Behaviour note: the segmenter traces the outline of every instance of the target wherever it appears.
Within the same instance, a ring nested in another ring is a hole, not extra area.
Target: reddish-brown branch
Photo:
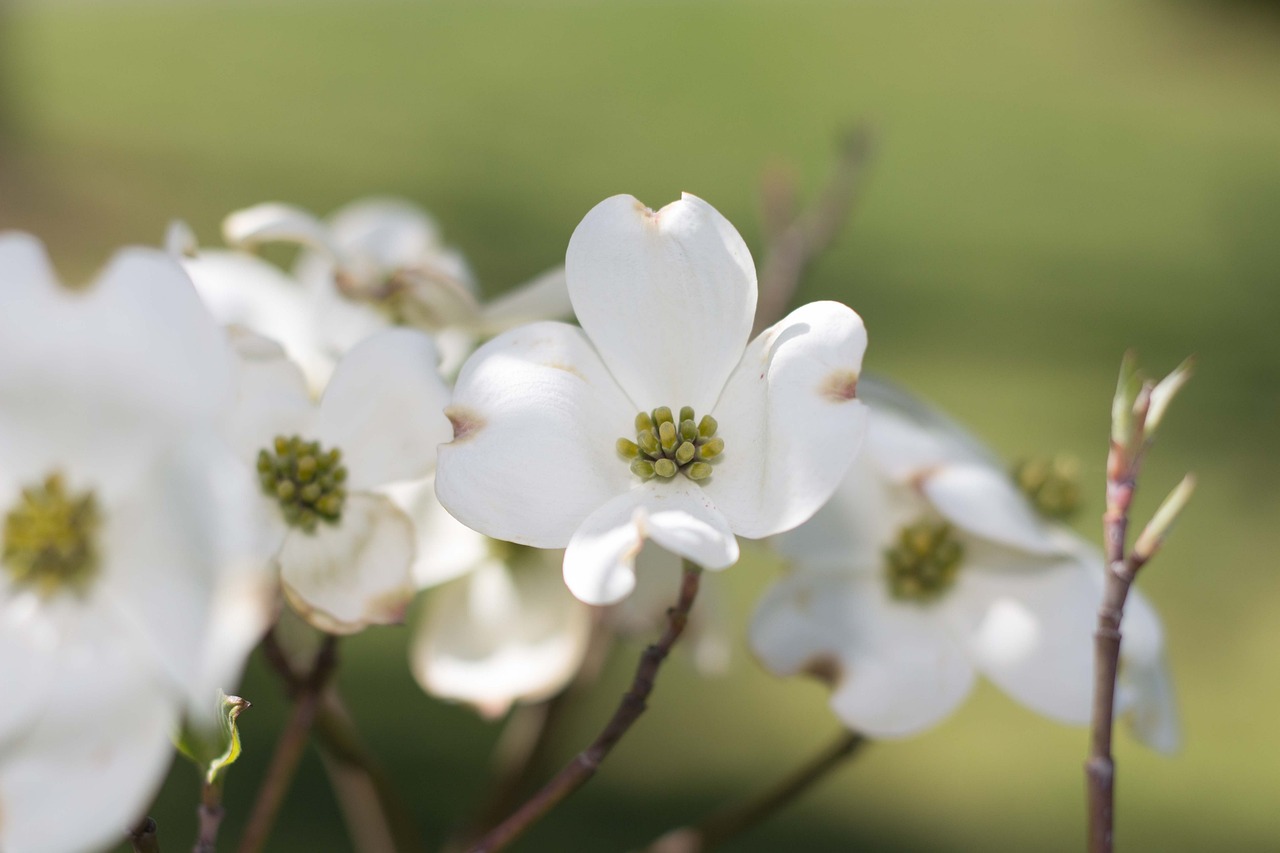
[[[832,244],[848,220],[861,189],[872,150],[870,129],[865,125],[858,125],[842,139],[839,158],[822,192],[810,207],[798,215],[794,213],[795,189],[775,182],[765,184],[762,216],[769,238],[759,276],[758,304],[753,335],[776,322],[784,316],[805,272],[818,255]]]
[[[1126,554],[1127,529],[1141,456],[1113,444],[1107,464],[1107,508],[1103,518],[1106,571],[1103,595],[1094,635],[1094,682],[1089,756],[1085,764],[1088,823],[1088,850],[1092,853],[1111,853],[1113,848],[1115,765],[1112,753],[1115,700],[1122,637],[1121,622],[1128,593],[1144,560],[1132,553]]]
[[[210,783],[206,781],[202,788],[201,802],[197,809],[198,823],[198,836],[192,853],[215,853],[218,834],[221,823],[225,815],[225,810],[222,804],[222,791],[220,782]]]
[[[647,647],[640,659],[633,681],[610,720],[595,740],[517,810],[490,831],[470,848],[470,853],[491,853],[513,842],[552,809],[589,780],[597,771],[605,758],[647,708],[647,700],[653,688],[660,667],[685,628],[690,610],[698,593],[701,569],[686,560],[677,604],[668,610],[665,630],[657,642]]]
[[[416,821],[397,792],[388,774],[370,751],[360,734],[335,685],[330,683],[323,692],[314,720],[314,732],[320,748],[323,765],[337,797],[355,849],[365,853],[374,853],[385,848],[385,840],[390,837],[396,850],[419,850],[425,848]],[[262,643],[263,656],[282,680],[291,696],[296,696],[306,679],[294,672],[292,663],[273,632],[268,632]]]
[[[838,737],[811,760],[786,777],[774,787],[744,802],[716,812],[696,826],[682,828],[666,834],[648,848],[648,853],[699,853],[710,850],[750,829],[788,805],[853,756],[866,741],[862,735],[843,730]]]
[[[264,846],[308,742],[325,687],[336,666],[336,636],[326,635],[310,673],[296,688],[293,710],[279,739],[265,778],[260,788],[254,808],[238,849],[242,853],[258,853]]]

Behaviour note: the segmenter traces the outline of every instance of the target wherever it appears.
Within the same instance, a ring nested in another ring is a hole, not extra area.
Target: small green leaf
[[[220,692],[218,712],[211,726],[203,727],[193,726],[190,721],[185,723],[175,743],[179,751],[196,765],[205,776],[206,784],[213,785],[218,783],[224,770],[240,758],[241,746],[237,723],[240,713],[252,705],[247,700]]]

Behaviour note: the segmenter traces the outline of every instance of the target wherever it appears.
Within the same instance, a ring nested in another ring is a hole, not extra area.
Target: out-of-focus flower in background
[[[232,417],[232,439],[241,456],[256,467],[261,491],[255,505],[279,546],[278,560],[284,594],[298,611],[315,626],[333,633],[352,633],[368,625],[400,622],[416,588],[413,576],[417,539],[412,520],[385,495],[373,491],[386,485],[425,478],[434,467],[437,444],[449,437],[449,424],[442,412],[449,393],[436,368],[437,354],[427,334],[409,329],[386,329],[357,344],[342,358],[318,403],[313,402],[303,376],[277,344],[246,331],[231,332],[242,360],[239,396]]]
[[[212,724],[217,689],[232,686],[271,613],[267,550],[251,519],[252,469],[236,460],[217,433],[218,416],[233,400],[234,356],[179,266],[158,250],[121,251],[93,285],[72,290],[59,284],[38,241],[24,235],[0,236],[0,626],[0,679],[6,694],[0,714],[0,848],[11,851],[89,849],[117,840],[146,807],[169,766],[172,732],[185,715],[195,727]]]
[[[514,329],[483,345],[463,366],[449,411],[455,439],[442,447],[436,490],[444,506],[463,523],[490,536],[539,548],[565,548],[564,577],[574,595],[591,604],[610,604],[624,599],[635,586],[634,559],[647,539],[708,569],[723,569],[739,559],[736,535],[761,539],[805,521],[830,496],[860,445],[864,409],[854,396],[866,339],[861,319],[846,306],[826,301],[802,307],[747,345],[756,305],[756,277],[750,254],[734,227],[703,200],[687,195],[655,213],[631,196],[613,196],[590,210],[570,239],[566,268],[571,300],[582,329],[549,321]]]
[[[773,540],[795,570],[772,587],[758,606],[751,629],[752,648],[767,668],[780,676],[806,672],[832,684],[831,708],[848,727],[873,737],[908,737],[941,722],[963,702],[979,672],[1024,705],[1055,720],[1079,725],[1088,722],[1093,679],[1091,635],[1103,583],[1103,556],[1062,525],[1044,518],[987,450],[946,419],[895,389],[867,380],[861,388],[871,410],[866,447],[831,502],[808,523]],[[1164,659],[1160,623],[1146,601],[1135,592],[1126,611],[1120,703],[1138,739],[1165,753],[1178,747],[1179,729]]]

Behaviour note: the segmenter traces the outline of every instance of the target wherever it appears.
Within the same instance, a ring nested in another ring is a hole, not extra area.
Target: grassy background
[[[935,400],[1009,456],[1067,450],[1085,459],[1089,495],[1080,529],[1096,535],[1109,395],[1121,351],[1135,345],[1153,370],[1166,370],[1190,350],[1200,355],[1199,375],[1178,405],[1147,471],[1139,517],[1189,468],[1200,475],[1200,492],[1172,547],[1142,581],[1163,614],[1187,732],[1184,752],[1165,760],[1120,737],[1119,838],[1125,850],[1280,850],[1278,676],[1280,361],[1280,19],[1264,7],[1132,2],[617,2],[235,2],[20,4],[0,11],[0,225],[39,232],[68,276],[87,276],[118,243],[158,243],[168,218],[183,216],[211,243],[222,214],[273,197],[324,211],[371,191],[404,194],[432,209],[493,292],[559,260],[574,224],[601,197],[630,191],[656,207],[688,189],[712,201],[760,249],[755,202],[761,168],[785,160],[814,188],[829,164],[834,134],[857,116],[875,121],[880,153],[856,220],[805,283],[802,298],[839,297],[861,311],[872,334],[868,364]],[[1081,848],[1083,731],[1051,725],[984,686],[953,720],[914,741],[878,745],[805,802],[727,850],[1072,850]],[[681,658],[664,673],[654,708],[593,783],[528,839],[525,850],[621,850],[761,785],[826,741],[836,727],[817,685],[770,680],[747,657],[739,635],[737,664],[728,679],[700,682]],[[360,723],[413,802],[427,836],[437,840],[483,785],[485,750],[496,729],[420,694],[403,666],[406,631],[388,628],[349,642],[342,680]],[[242,692],[258,704],[244,719],[247,758],[231,774],[227,838],[235,838],[282,717],[278,690],[255,664]],[[270,847],[274,850],[346,849],[341,823],[312,756]],[[194,830],[195,774],[177,766],[155,810],[168,849],[183,848]],[[559,746],[565,756],[602,720],[626,679],[635,649],[623,649],[592,701],[576,709]],[[755,556],[723,577],[740,625],[777,568]]]

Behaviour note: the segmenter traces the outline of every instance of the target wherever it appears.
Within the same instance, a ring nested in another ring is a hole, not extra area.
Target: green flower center
[[[678,421],[669,407],[663,406],[649,412],[640,412],[635,419],[637,435],[635,442],[622,437],[617,440],[617,452],[630,462],[630,470],[644,481],[656,477],[669,480],[681,472],[692,481],[703,481],[712,474],[712,461],[719,458],[724,448],[724,440],[715,436],[718,426],[716,420],[708,414],[696,421],[693,407],[681,407]]]
[[[1014,467],[1013,476],[1018,487],[1029,499],[1037,511],[1044,517],[1057,520],[1065,520],[1076,514],[1080,506],[1079,463],[1075,458],[1061,455],[1050,458],[1040,457],[1021,461]]]
[[[346,497],[347,469],[341,463],[341,453],[337,448],[326,451],[316,442],[303,441],[299,436],[276,436],[272,448],[259,450],[256,466],[263,492],[276,499],[287,523],[308,533],[314,532],[320,522],[335,524],[340,520]]]
[[[98,535],[103,521],[92,492],[70,493],[60,475],[55,473],[48,476],[41,484],[24,489],[17,505],[6,514],[0,544],[0,560],[16,586],[33,588],[45,598],[66,588],[83,592],[99,568]]]
[[[921,521],[906,527],[900,532],[896,543],[885,551],[888,585],[893,598],[905,601],[925,602],[935,600],[952,587],[958,574],[964,550],[951,525],[944,522]]]

